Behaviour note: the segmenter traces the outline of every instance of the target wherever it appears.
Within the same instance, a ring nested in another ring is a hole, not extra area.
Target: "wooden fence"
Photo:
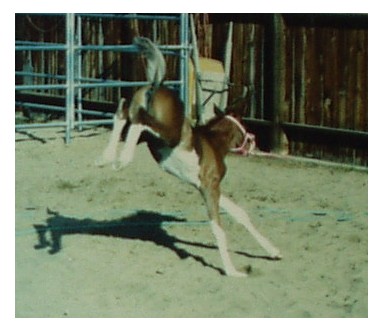
[[[300,15],[258,14],[231,15],[227,14],[210,15],[209,23],[212,30],[211,47],[213,57],[220,58],[224,52],[221,42],[225,39],[228,20],[234,21],[232,82],[237,83],[230,96],[232,100],[242,93],[242,85],[250,86],[250,93],[241,111],[247,122],[259,135],[261,148],[269,150],[289,148],[291,154],[328,159],[367,166],[368,157],[368,38],[367,15],[342,15],[304,14]],[[283,141],[286,135],[287,141]]]
[[[231,102],[240,96],[245,86],[249,87],[247,97],[239,109],[247,124],[258,136],[259,144],[264,150],[274,150],[284,146],[283,131],[287,137],[290,154],[294,154],[367,165],[368,97],[368,38],[367,15],[332,15],[304,14],[300,15],[260,14],[195,14],[200,55],[223,60],[228,21],[234,21],[233,46],[231,76],[232,85],[229,96]],[[82,22],[82,44],[130,44],[133,37],[137,35],[147,36],[164,44],[176,44],[179,37],[174,22],[149,22],[86,18]],[[143,80],[142,62],[136,62],[136,57],[129,54],[109,51],[88,51],[83,56],[82,67],[83,77],[129,80]],[[64,19],[55,16],[16,14],[16,39],[20,40],[64,43]],[[30,66],[34,72],[45,72],[55,75],[65,75],[64,51],[46,52],[17,52],[15,69],[21,71]],[[128,97],[132,93],[131,89],[107,89],[88,90],[83,97],[93,101],[116,103],[120,95]],[[176,57],[167,56],[170,79],[174,79],[179,71]],[[33,77],[34,84],[47,83],[57,83],[56,78]],[[52,89],[48,94],[57,95],[64,92]],[[16,81],[27,78],[16,77]]]

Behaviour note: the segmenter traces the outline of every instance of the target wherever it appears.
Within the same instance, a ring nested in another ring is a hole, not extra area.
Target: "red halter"
[[[253,154],[253,152],[256,146],[255,141],[255,135],[251,134],[252,133],[247,132],[240,122],[233,117],[229,115],[226,115],[225,118],[226,118],[233,122],[240,130],[244,136],[244,140],[242,144],[238,147],[234,148],[231,148],[230,151],[233,152],[247,156],[250,154]],[[245,147],[249,144],[248,148]]]

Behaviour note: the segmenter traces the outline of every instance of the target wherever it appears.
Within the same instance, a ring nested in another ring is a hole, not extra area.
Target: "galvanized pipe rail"
[[[32,73],[20,71],[16,72],[16,76],[25,76],[51,78],[65,81],[60,84],[24,84],[15,86],[16,92],[31,90],[44,90],[61,89],[66,91],[65,107],[29,102],[16,101],[16,105],[53,111],[61,111],[65,113],[65,121],[50,123],[16,124],[16,131],[32,128],[65,127],[66,131],[65,136],[66,143],[70,142],[72,129],[77,128],[81,129],[85,125],[91,125],[112,124],[113,113],[101,112],[82,108],[82,88],[104,88],[137,87],[147,85],[145,81],[120,81],[81,77],[81,55],[82,51],[138,52],[137,46],[131,45],[81,45],[81,17],[116,19],[162,20],[179,21],[180,45],[164,45],[158,46],[164,54],[179,56],[180,60],[180,79],[164,82],[171,86],[179,86],[180,96],[185,105],[187,114],[189,112],[187,87],[188,83],[188,73],[189,53],[190,49],[188,31],[188,14],[159,15],[131,14],[76,14],[70,13],[65,14],[66,44],[33,42],[29,41],[16,41],[15,51],[61,51],[66,53],[66,75],[51,75],[47,73]],[[88,114],[106,118],[98,120],[83,120],[82,114]]]

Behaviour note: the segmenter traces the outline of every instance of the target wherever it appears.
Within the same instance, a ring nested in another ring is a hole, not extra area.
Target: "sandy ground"
[[[63,143],[63,133],[56,129],[30,131],[28,135],[16,133],[16,317],[367,317],[368,254],[367,247],[368,173],[351,170],[254,157],[245,158],[233,155],[227,158],[228,172],[223,184],[223,192],[246,210],[259,230],[279,247],[284,257],[280,262],[265,259],[265,253],[247,232],[226,215],[222,215],[227,233],[232,258],[238,269],[249,271],[247,279],[232,278],[221,275],[222,264],[209,226],[205,207],[197,191],[160,170],[151,158],[145,145],[139,145],[134,163],[117,173],[109,167],[97,168],[92,164],[107,142],[109,130],[99,128],[77,133],[69,147]]]

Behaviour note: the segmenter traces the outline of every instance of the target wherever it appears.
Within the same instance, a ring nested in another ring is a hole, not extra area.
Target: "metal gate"
[[[187,99],[189,52],[188,14],[149,15],[141,14],[78,14],[68,13],[63,16],[65,27],[65,43],[53,43],[16,40],[15,52],[49,52],[56,51],[64,53],[65,63],[65,75],[48,72],[34,72],[30,63],[26,62],[22,70],[16,71],[16,77],[22,78],[22,83],[15,86],[16,94],[16,106],[49,111],[64,113],[65,121],[56,121],[49,123],[39,123],[15,124],[16,131],[26,130],[34,128],[65,127],[65,141],[69,144],[73,129],[80,129],[84,126],[110,124],[115,113],[84,108],[82,101],[82,89],[123,88],[130,88],[147,85],[146,81],[127,81],[85,77],[82,76],[83,51],[104,51],[138,53],[137,48],[133,45],[104,45],[100,44],[82,45],[82,18],[157,21],[173,21],[178,22],[179,45],[161,45],[160,49],[166,54],[179,57],[179,76],[177,80],[167,81],[166,84],[177,88],[188,112],[189,103]],[[35,101],[25,101],[17,97],[25,91],[48,91],[53,89],[64,90],[65,100],[64,106],[53,105]],[[61,83],[52,83],[34,84],[30,83],[34,77],[51,78]],[[86,114],[99,119],[83,119]]]

